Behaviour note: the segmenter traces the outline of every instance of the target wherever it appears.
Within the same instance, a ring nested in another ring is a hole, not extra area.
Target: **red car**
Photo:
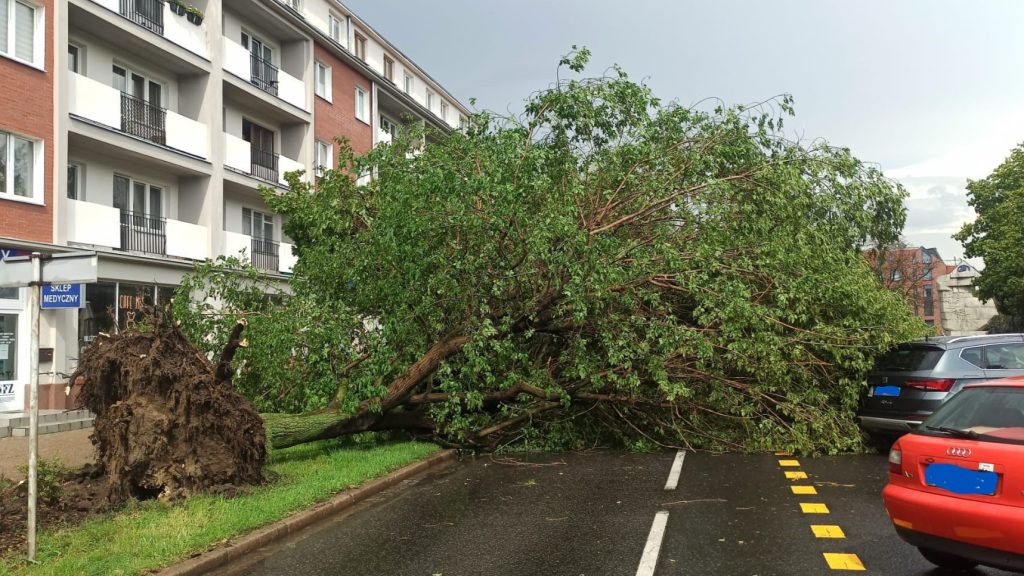
[[[889,482],[882,493],[886,508],[899,537],[917,547],[927,560],[941,567],[964,569],[980,565],[1024,572],[1024,377],[1015,377],[968,386],[938,409],[915,430],[899,439],[892,447],[889,457]]]

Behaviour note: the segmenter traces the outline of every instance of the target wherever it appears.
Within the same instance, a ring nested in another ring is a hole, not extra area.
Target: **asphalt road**
[[[885,481],[885,456],[856,456],[810,459],[771,455],[712,455],[700,453],[639,455],[608,451],[584,453],[481,458],[384,493],[335,520],[253,555],[231,572],[231,576],[310,575],[385,576],[539,575],[594,576],[614,575],[793,576],[852,573],[904,576],[939,576],[951,573],[936,569],[894,535],[879,497]],[[975,576],[1009,576],[1009,572],[982,569],[965,573]],[[804,472],[807,478],[787,478],[786,472]],[[680,473],[671,490],[674,462]],[[823,535],[844,537],[817,538],[812,525]],[[780,465],[786,460],[796,460],[793,466]]]

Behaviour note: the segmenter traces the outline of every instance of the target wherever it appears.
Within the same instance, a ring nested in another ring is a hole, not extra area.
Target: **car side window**
[[[962,351],[960,356],[964,360],[979,368],[983,368],[982,350],[979,346],[974,348],[967,348]]]
[[[1024,370],[1024,344],[998,344],[985,347],[986,369],[995,370]]]

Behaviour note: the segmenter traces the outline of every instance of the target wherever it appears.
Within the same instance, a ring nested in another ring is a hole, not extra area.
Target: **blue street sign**
[[[49,284],[42,287],[40,307],[46,309],[80,308],[84,305],[83,290],[83,284]]]

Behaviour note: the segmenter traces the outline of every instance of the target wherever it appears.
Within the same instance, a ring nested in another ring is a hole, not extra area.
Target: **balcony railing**
[[[279,155],[253,146],[251,149],[251,162],[250,173],[256,177],[274,183],[278,183],[279,179]]]
[[[162,255],[166,255],[166,219],[162,217],[156,217],[137,212],[121,211],[120,215],[121,231],[121,250],[128,251],[135,251]]]
[[[126,133],[134,135],[162,145],[166,145],[166,110],[143,100],[122,92],[121,97],[121,130]]]
[[[153,32],[162,36],[164,33],[164,3],[160,0],[120,0],[120,14],[135,23]]]
[[[279,243],[265,239],[253,237],[251,240],[251,265],[256,268],[269,271],[278,272],[279,268]]]
[[[251,74],[251,83],[263,90],[275,96],[278,96],[278,68],[268,61],[254,54],[250,54]]]

